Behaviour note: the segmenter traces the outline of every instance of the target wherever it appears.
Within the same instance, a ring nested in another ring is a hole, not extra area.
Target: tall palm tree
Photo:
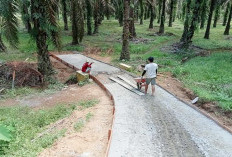
[[[64,26],[64,30],[68,30],[68,15],[67,17],[68,9],[68,4],[69,0],[61,0],[62,10],[63,16]]]
[[[114,6],[115,9],[116,19],[118,19],[120,27],[124,26],[123,25],[123,0],[113,0],[112,2]]]
[[[94,0],[94,33],[93,31],[94,34],[98,33],[98,29],[100,24],[101,16],[100,10],[101,12],[100,4],[100,0]]]
[[[162,0],[162,10],[161,19],[159,33],[162,34],[164,33],[164,29],[165,17],[165,12],[166,4],[166,0]]]
[[[170,10],[169,21],[169,25],[167,26],[172,27],[172,22],[174,21],[175,13],[175,5],[177,4],[176,0],[171,0],[170,5]]]
[[[47,76],[51,74],[53,72],[51,63],[49,58],[47,41],[51,38],[55,46],[58,46],[59,43],[60,45],[58,33],[57,12],[57,4],[55,0],[31,0],[31,13],[34,27],[33,28],[32,34],[36,41],[37,49],[37,53],[38,69],[43,75]]]
[[[30,0],[20,0],[20,6],[22,18],[22,20],[24,24],[26,29],[27,29],[27,30],[29,34],[32,28],[31,23],[31,16],[29,12],[30,4]]]
[[[130,59],[129,46],[129,20],[130,4],[130,0],[124,0],[124,13],[123,11],[124,19],[123,28],[122,43],[122,51],[121,53],[120,60],[128,60]]]
[[[186,16],[184,28],[183,34],[181,40],[181,48],[188,48],[191,43],[192,43],[192,39],[196,29],[197,29],[199,20],[200,8],[200,4],[201,4],[203,0],[193,0],[193,3],[194,1],[192,8],[192,12],[191,9],[191,5],[192,1],[190,0],[187,1],[186,10]]]
[[[92,13],[93,15],[92,10],[92,5],[91,0],[85,0],[86,9],[86,13],[87,19],[86,17],[87,21],[87,33],[88,35],[92,35]]]
[[[217,25],[218,19],[219,21],[220,15],[221,6],[219,2],[220,1],[217,1],[215,9],[214,17],[214,21],[213,25],[214,29]]]
[[[139,0],[140,14],[140,24],[142,25],[143,24],[144,14],[144,4],[143,0]]]
[[[81,42],[83,38],[84,34],[84,13],[83,6],[84,8],[83,3],[84,3],[83,0],[71,0],[71,13],[72,29],[72,39],[73,37],[72,44],[75,45],[80,43],[78,42]]]
[[[207,39],[209,39],[210,31],[211,24],[213,13],[215,9],[215,5],[217,0],[211,0],[210,9],[209,15],[208,19],[207,26],[204,38]]]
[[[162,0],[158,0],[158,19],[157,23],[160,23],[161,17],[162,4]]]
[[[224,33],[224,35],[229,35],[230,25],[232,18],[232,2],[231,5],[229,15],[228,20]]]
[[[129,24],[129,28],[130,36],[129,34],[130,39],[135,38],[136,37],[136,33],[134,21],[134,17],[135,5],[135,1],[134,0],[130,0],[130,5],[129,14],[130,20]]]
[[[226,6],[226,8],[223,18],[223,26],[226,26],[226,24],[229,12],[230,7],[230,3],[228,2]]]
[[[203,1],[200,7],[200,13],[201,11],[200,16],[201,24],[200,25],[200,29],[204,29],[205,23],[205,22],[207,18],[208,4],[207,6],[208,0],[203,0]]]
[[[154,15],[154,11],[155,1],[153,0],[149,0],[148,3],[150,11],[150,21],[149,28],[152,29],[153,27]]]

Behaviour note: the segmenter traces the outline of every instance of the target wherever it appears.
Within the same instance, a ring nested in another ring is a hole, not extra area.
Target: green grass
[[[86,116],[86,121],[89,122],[90,120],[94,115],[93,114],[89,112]]]
[[[36,110],[36,111],[30,108],[26,107],[0,107],[0,124],[13,128],[11,132],[12,138],[10,142],[6,143],[0,141],[0,149],[3,149],[2,151],[0,150],[1,156],[19,156],[30,157],[37,156],[38,153],[48,146],[52,145],[55,140],[64,135],[65,130],[59,130],[48,132],[40,137],[39,138],[39,134],[44,132],[46,130],[46,126],[71,114],[73,110],[72,106],[63,105],[59,105],[50,109]],[[2,145],[6,145],[3,148]]]
[[[230,70],[232,66],[232,57],[231,52],[219,52],[213,54],[208,57],[197,57],[192,59],[184,64],[179,66],[173,70],[174,75],[183,80],[186,86],[193,90],[196,94],[206,101],[214,101],[218,102],[221,107],[226,110],[232,110],[232,71]]]
[[[57,91],[59,91],[64,88],[64,84],[61,83],[55,80],[51,81],[48,82],[50,83],[45,90],[41,88],[41,89],[26,87],[19,87],[12,89],[7,89],[5,90],[3,95],[1,95],[1,98],[4,99],[8,99],[19,98],[27,96],[34,95],[36,94],[41,96],[44,95],[52,94],[56,92]]]
[[[74,129],[77,131],[79,131],[83,128],[85,123],[83,119],[79,119],[74,125]]]
[[[89,108],[94,106],[100,102],[99,100],[93,99],[94,100],[80,101],[77,105],[80,107],[82,108],[80,109],[84,109]]]
[[[82,131],[81,130],[87,122],[91,121],[90,120],[93,116],[93,114],[89,112],[85,117],[85,119],[81,118],[74,124],[74,127],[75,131],[80,132],[78,131]]]

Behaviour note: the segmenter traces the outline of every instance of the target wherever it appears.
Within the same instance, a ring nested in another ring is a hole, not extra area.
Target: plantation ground
[[[197,105],[212,114],[224,123],[229,126],[231,125],[232,117],[231,113],[232,109],[232,71],[230,70],[232,66],[232,36],[223,36],[224,27],[218,24],[217,28],[211,28],[210,40],[203,39],[205,30],[197,30],[196,34],[193,39],[193,44],[199,48],[182,52],[178,54],[172,52],[172,44],[178,42],[182,33],[183,27],[182,22],[178,21],[174,23],[172,28],[166,26],[166,35],[160,37],[154,33],[159,29],[158,24],[154,21],[155,27],[151,30],[148,29],[149,20],[145,20],[144,25],[136,24],[137,39],[133,40],[130,45],[131,60],[125,62],[133,66],[133,72],[140,75],[138,68],[140,64],[145,64],[145,60],[150,56],[154,56],[156,61],[159,65],[159,72],[158,83],[179,97],[189,101],[199,95],[200,99]],[[77,51],[82,52],[88,56],[96,58],[105,62],[111,63],[117,66],[120,61],[118,60],[121,50],[121,40],[122,29],[116,20],[104,20],[99,30],[99,34],[92,36],[85,36],[82,43],[77,46],[70,45],[72,39],[71,35],[71,31],[62,32],[63,51]],[[20,41],[19,50],[15,50],[9,49],[8,54],[0,53],[0,62],[7,61],[23,61],[32,62],[36,61],[36,48],[35,43],[23,28],[20,34]],[[25,97],[39,92],[37,90],[29,88],[21,88],[14,90],[7,90],[4,96],[6,98],[12,98],[16,96]],[[55,113],[60,112],[60,116],[53,118],[48,122],[54,122],[62,118],[71,114],[71,109],[67,107],[63,107],[61,112],[54,109],[48,111],[46,110],[41,111],[42,115],[34,116],[39,117],[48,112]],[[65,85],[56,82],[47,89],[47,93],[53,93],[62,89]],[[18,112],[23,114],[30,111],[13,107],[12,108],[2,109],[2,113],[7,112],[14,114]],[[48,140],[45,138],[44,147],[52,144],[54,140],[65,133],[61,131],[56,134]],[[6,117],[0,114],[0,121],[6,124],[10,124]],[[202,50],[207,53],[195,57],[193,52]],[[54,47],[49,43],[49,50],[54,51]],[[12,124],[19,124],[23,122],[19,120],[18,122],[13,121]],[[16,140],[27,137],[18,135]],[[63,76],[58,76],[61,82],[64,82]],[[37,127],[35,132],[42,132]],[[187,58],[185,62],[181,61],[185,58]],[[73,71],[69,74],[65,78],[69,77]],[[41,151],[40,148],[35,151]],[[23,132],[24,135],[28,132]],[[15,150],[11,149],[12,153]]]
[[[175,22],[172,28],[170,27],[166,27],[166,35],[160,36],[155,35],[159,28],[155,21],[155,28],[151,30],[148,29],[148,21],[143,25],[136,24],[137,39],[130,43],[131,60],[127,63],[134,66],[136,72],[136,68],[140,63],[144,64],[147,57],[154,56],[156,61],[160,66],[160,72],[167,71],[171,72],[174,76],[183,81],[184,85],[194,91],[194,93],[202,98],[202,101],[215,101],[221,107],[226,110],[231,110],[232,108],[231,100],[232,86],[231,84],[232,80],[232,71],[228,70],[231,66],[232,37],[223,35],[224,28],[219,22],[217,28],[211,28],[210,40],[203,39],[204,30],[198,30],[193,39],[193,44],[209,52],[209,55],[205,57],[192,57],[191,51],[185,52],[179,55],[168,53],[169,49],[165,48],[174,43],[179,41],[183,27],[181,21]],[[62,32],[63,50],[71,50],[98,53],[98,55],[112,58],[114,64],[117,64],[121,49],[120,39],[121,39],[122,28],[118,26],[118,22],[115,20],[103,21],[103,23],[100,27],[99,34],[92,36],[86,36],[80,46],[74,46],[70,45],[71,41],[71,32]],[[4,60],[8,61],[15,60],[21,60],[36,61],[36,51],[35,44],[27,33],[20,33],[20,39],[21,43],[19,47],[20,54],[10,50],[9,55],[0,54],[0,60]],[[189,60],[183,64],[181,63],[181,59],[188,56]],[[49,46],[50,51],[54,49],[52,46]],[[88,50],[95,48],[95,51]]]

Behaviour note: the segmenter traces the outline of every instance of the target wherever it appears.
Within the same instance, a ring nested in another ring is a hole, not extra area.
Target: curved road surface
[[[116,83],[109,80],[110,76],[124,75],[128,79],[133,81],[132,77],[124,73],[119,69],[103,63],[94,60],[92,71],[113,95],[115,100],[115,122],[113,126],[112,140],[109,152],[109,157],[178,157],[199,157],[203,156],[212,157],[232,157],[232,135],[211,120],[180,101],[170,94],[158,86],[156,88],[156,95],[153,97],[148,95],[144,96],[140,96],[128,90]],[[86,57],[80,54],[72,54],[70,55],[59,55],[58,57],[78,68],[85,62]]]

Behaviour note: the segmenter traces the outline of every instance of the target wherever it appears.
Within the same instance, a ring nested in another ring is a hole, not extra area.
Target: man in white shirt
[[[153,63],[154,59],[153,57],[149,57],[148,60],[149,63],[146,65],[142,74],[142,78],[146,73],[146,83],[145,90],[145,94],[147,94],[148,86],[151,82],[152,90],[152,94],[154,97],[155,90],[156,78],[158,69],[158,65],[155,63]]]

